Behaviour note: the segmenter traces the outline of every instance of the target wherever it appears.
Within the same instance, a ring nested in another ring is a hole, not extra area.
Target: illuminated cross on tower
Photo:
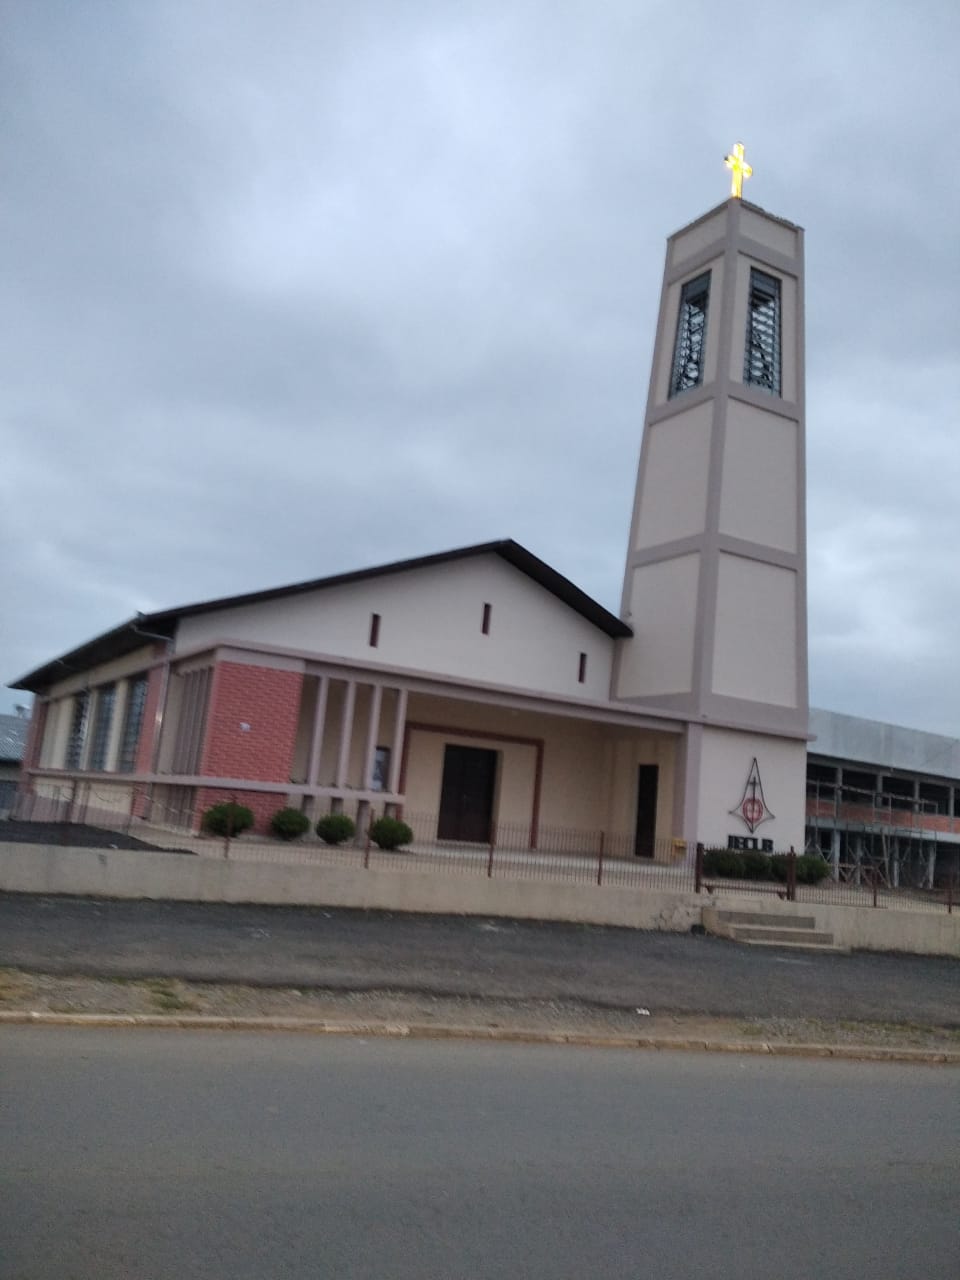
[[[742,190],[743,180],[752,176],[752,167],[744,161],[744,145],[738,141],[733,148],[732,153],[725,156],[725,165],[732,171],[731,190],[731,196],[738,199],[742,198]]]

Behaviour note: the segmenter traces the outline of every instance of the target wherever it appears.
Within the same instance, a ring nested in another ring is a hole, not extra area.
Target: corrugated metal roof
[[[15,715],[0,714],[0,761],[22,761],[25,754],[29,720]]]

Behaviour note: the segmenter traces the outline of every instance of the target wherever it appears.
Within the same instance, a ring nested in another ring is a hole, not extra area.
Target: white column
[[[378,684],[373,684],[371,688],[371,693],[366,744],[362,788],[366,790],[371,787],[379,725],[382,695],[382,687]]]
[[[325,675],[320,678],[318,688],[313,727],[307,772],[307,784],[311,786],[317,785],[323,742],[329,686],[329,677]]]
[[[408,691],[404,688],[398,688],[392,750],[390,764],[388,789],[391,794],[397,794],[399,790],[408,696]]]
[[[356,691],[356,683],[350,679],[346,684],[341,723],[340,743],[336,782],[338,789],[347,786],[347,774],[349,765]]]

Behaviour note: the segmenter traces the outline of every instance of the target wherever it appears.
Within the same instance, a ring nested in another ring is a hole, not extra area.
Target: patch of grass
[[[17,998],[27,992],[28,986],[22,974],[14,969],[5,968],[0,970],[0,1002]]]
[[[173,1012],[196,1011],[198,1007],[195,1001],[186,998],[178,984],[172,980],[164,979],[149,980],[145,985],[151,1001],[160,1012]]]

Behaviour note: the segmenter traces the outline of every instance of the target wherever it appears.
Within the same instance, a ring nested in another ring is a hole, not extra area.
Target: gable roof
[[[629,626],[590,597],[566,578],[512,539],[504,539],[274,588],[201,602],[147,614],[140,614],[12,682],[9,687],[37,692],[68,675],[131,652],[152,641],[172,639],[181,619],[205,613],[277,600],[328,588],[491,554],[499,556],[611,637],[630,637],[633,633]]]

